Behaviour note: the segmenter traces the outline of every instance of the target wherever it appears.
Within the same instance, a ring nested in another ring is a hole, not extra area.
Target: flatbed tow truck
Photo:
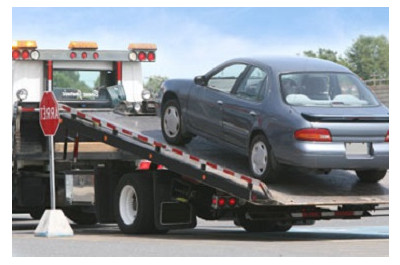
[[[198,137],[184,147],[169,146],[163,139],[160,128],[160,118],[153,116],[134,116],[117,113],[105,103],[108,107],[96,107],[96,102],[74,102],[60,101],[61,124],[56,137],[55,151],[57,207],[63,209],[68,217],[77,223],[88,224],[117,222],[123,233],[164,233],[172,229],[195,228],[197,217],[209,220],[232,220],[248,232],[264,232],[287,231],[294,225],[312,225],[316,220],[353,219],[379,215],[380,210],[389,210],[389,174],[377,184],[362,183],[350,172],[337,170],[325,175],[310,175],[294,174],[283,177],[278,183],[266,184],[250,176],[246,157],[223,147]],[[48,158],[38,123],[38,103],[21,101],[16,103],[14,122],[13,175],[13,211],[28,211],[33,215],[48,205],[48,170],[45,165]],[[104,63],[78,64],[65,57],[52,67],[56,70],[57,65],[61,68],[95,70],[106,68]],[[114,58],[109,51],[107,59],[113,62],[109,71],[116,71],[118,89],[124,89],[124,82],[129,85],[131,80],[125,80],[120,76],[121,64],[117,61],[132,60],[130,56]],[[131,46],[145,49],[145,53],[154,52],[154,46]],[[46,69],[46,52],[39,52],[44,55],[41,64]],[[134,57],[136,65],[129,70],[137,70],[139,64]],[[102,51],[96,51],[101,59]],[[51,60],[55,60],[56,56],[52,55]],[[16,65],[14,72],[21,66]],[[136,75],[125,75],[131,78]],[[29,62],[17,61],[21,64]]]

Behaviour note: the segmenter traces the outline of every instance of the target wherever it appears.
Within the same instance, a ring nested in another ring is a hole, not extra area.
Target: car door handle
[[[253,111],[250,111],[249,114],[250,116],[255,117],[257,116],[257,113]]]
[[[223,101],[219,100],[217,102],[218,105],[223,105]]]

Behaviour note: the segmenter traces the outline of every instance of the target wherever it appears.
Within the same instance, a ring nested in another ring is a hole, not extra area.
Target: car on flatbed
[[[173,79],[165,81],[161,86],[160,109],[162,133],[167,142],[176,145],[185,145],[196,135],[219,142],[247,155],[252,176],[267,182],[277,181],[281,171],[286,165],[319,172],[328,172],[333,169],[355,170],[360,180],[364,182],[377,182],[385,176],[389,165],[389,111],[355,74],[343,66],[324,60],[300,57],[261,57],[259,58],[243,58],[230,60],[221,64],[202,76],[198,76],[191,80]]]

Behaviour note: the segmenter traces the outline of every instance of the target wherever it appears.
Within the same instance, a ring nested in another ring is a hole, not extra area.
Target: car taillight
[[[314,128],[305,128],[307,129],[302,129],[295,131],[294,136],[296,140],[305,141],[327,142],[331,142],[332,138],[329,130],[328,129]]]
[[[388,130],[385,138],[385,142],[389,142],[389,130]]]

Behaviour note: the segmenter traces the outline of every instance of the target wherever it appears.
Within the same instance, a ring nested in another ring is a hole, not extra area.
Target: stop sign
[[[58,109],[58,105],[53,93],[54,92],[44,92],[39,108],[40,108],[40,125],[45,136],[53,136],[56,132],[58,128],[59,124],[59,118],[60,120]]]

